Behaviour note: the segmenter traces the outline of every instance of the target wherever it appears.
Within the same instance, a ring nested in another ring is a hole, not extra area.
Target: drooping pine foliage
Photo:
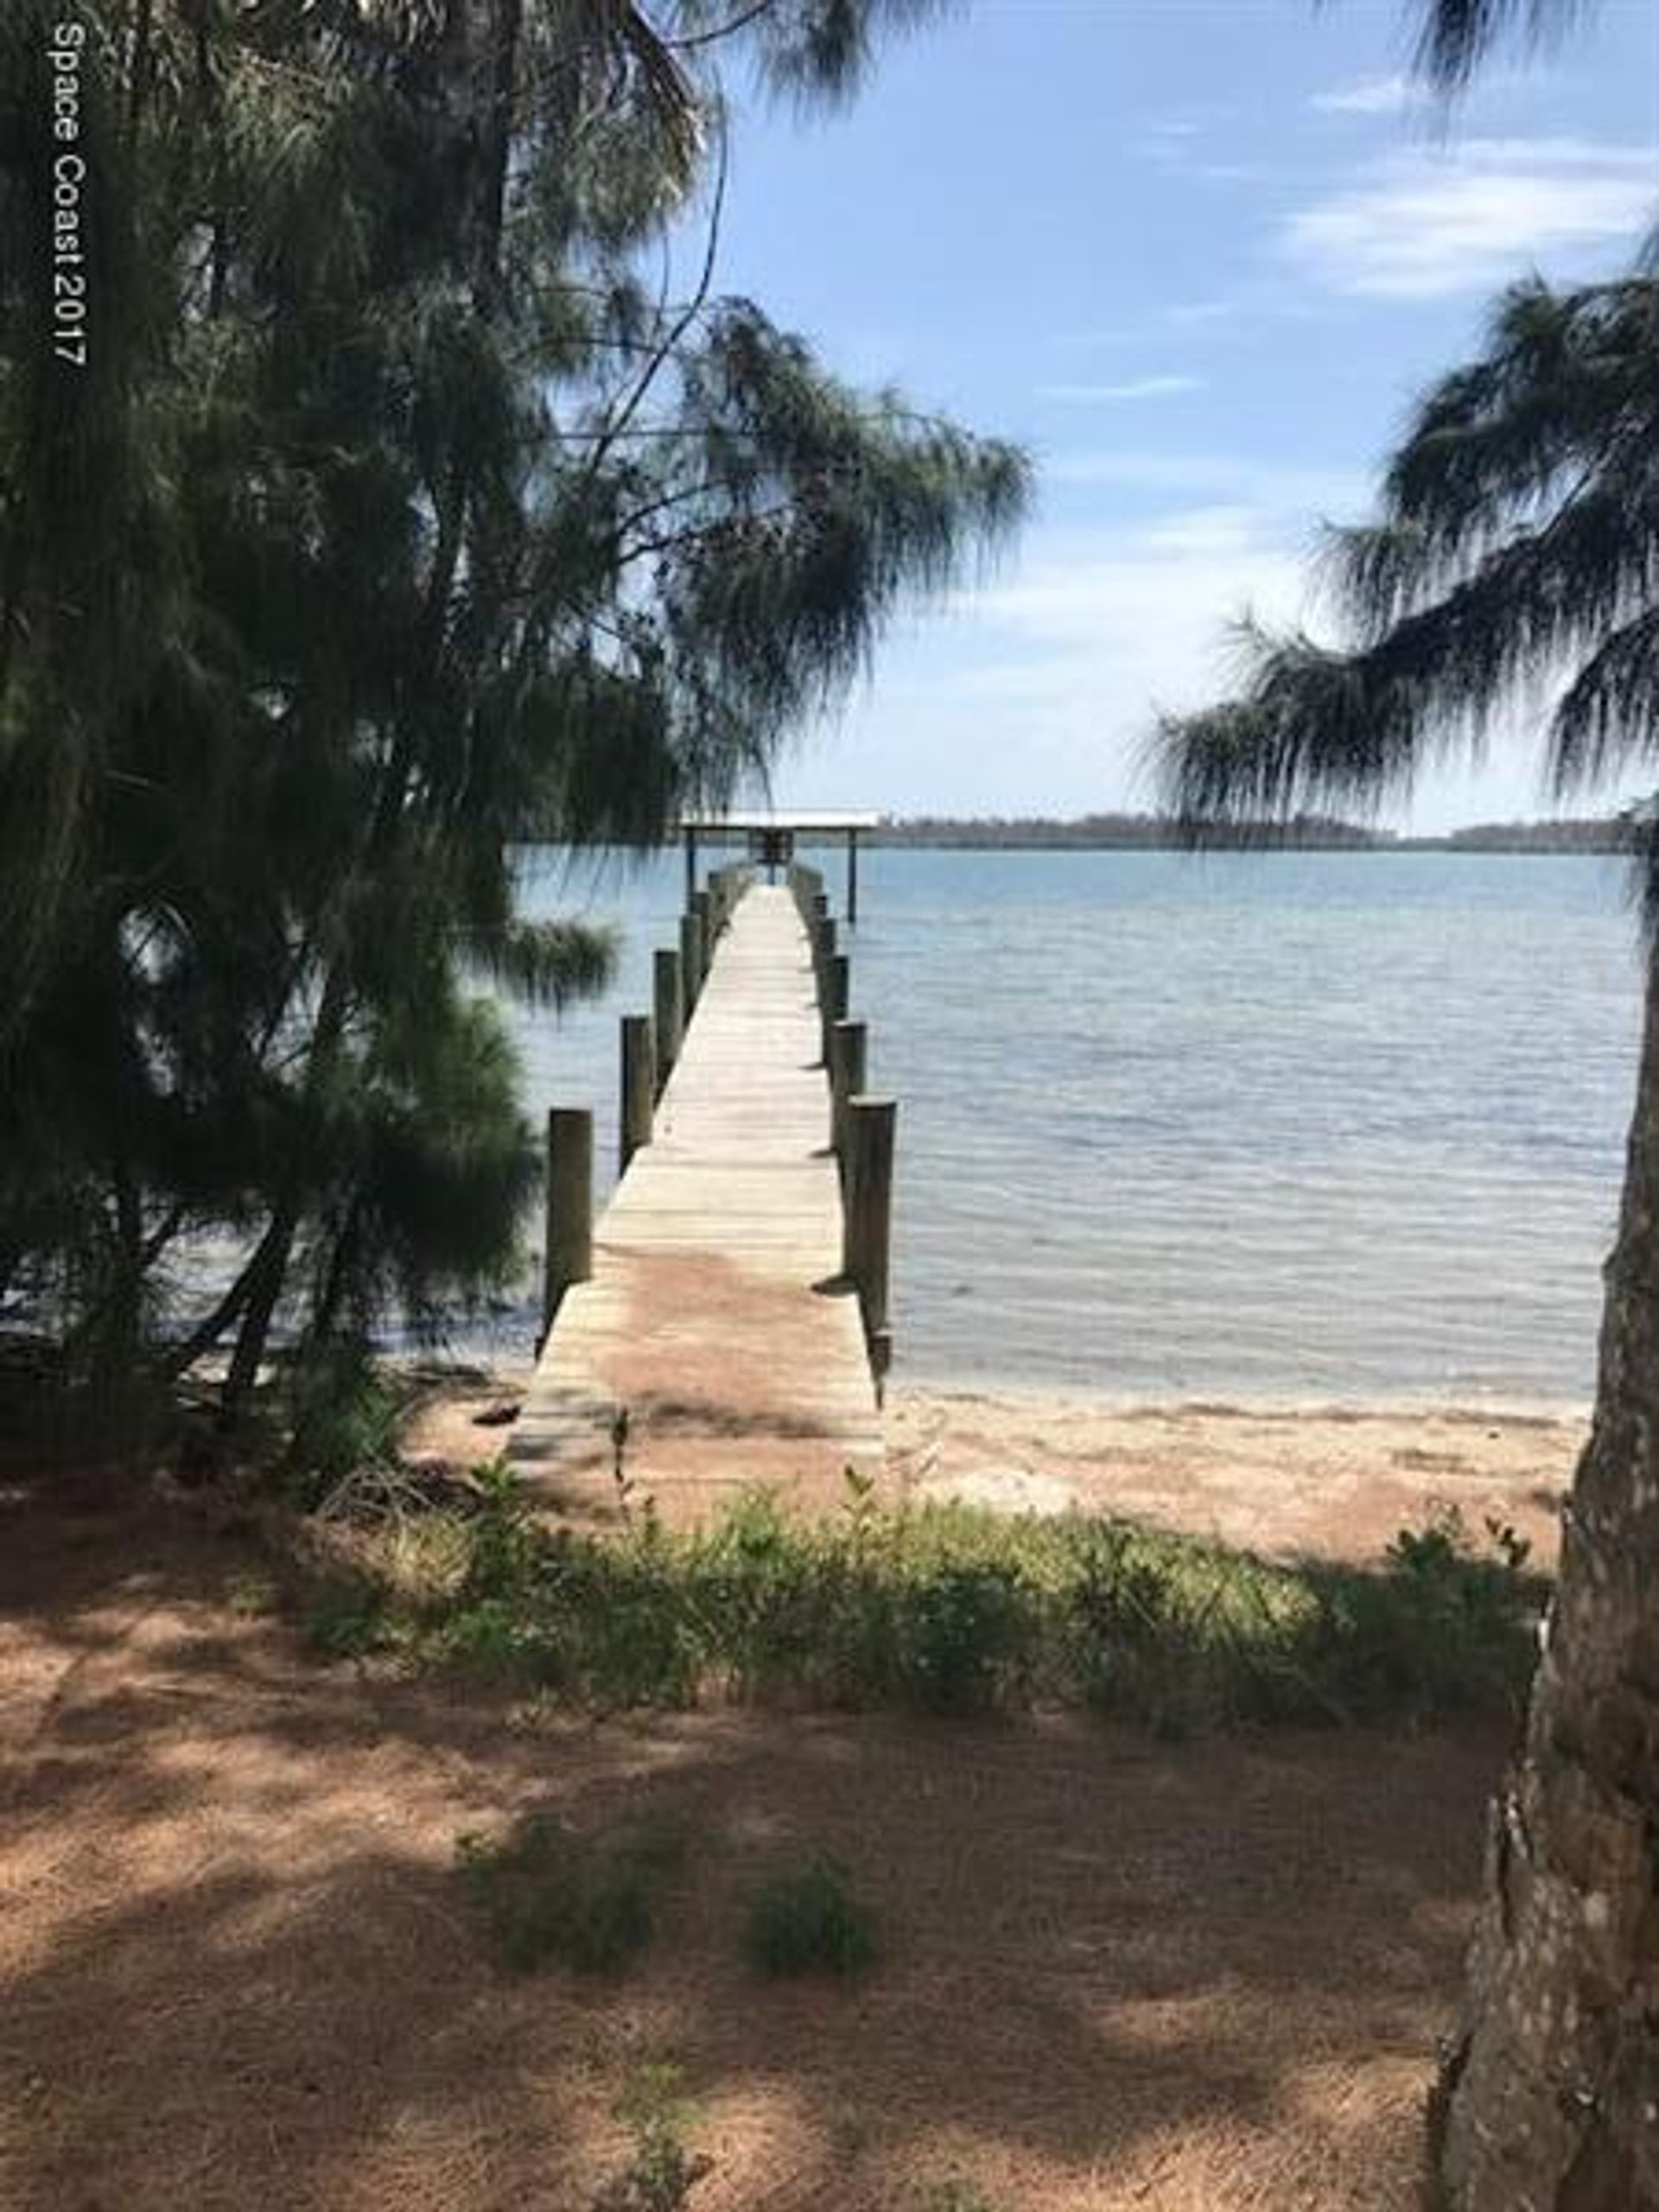
[[[1436,87],[1448,93],[1465,87],[1481,65],[1506,36],[1515,35],[1534,45],[1556,41],[1593,10],[1598,0],[1416,0],[1420,23],[1416,57],[1420,71]]]
[[[1496,719],[1535,699],[1548,730],[1553,783],[1564,794],[1659,760],[1659,280],[1641,276],[1564,293],[1532,282],[1510,291],[1496,312],[1487,352],[1428,395],[1387,474],[1378,522],[1335,534],[1328,556],[1332,583],[1353,637],[1344,648],[1249,630],[1243,641],[1248,681],[1236,701],[1163,726],[1163,763],[1168,798],[1194,839],[1219,825],[1287,818],[1306,805],[1360,810],[1408,793],[1418,767],[1452,753],[1479,751]]]
[[[507,1044],[485,987],[556,1004],[603,982],[609,947],[576,925],[529,928],[515,914],[511,850],[523,840],[649,844],[683,804],[715,804],[865,664],[883,620],[906,594],[939,587],[1016,518],[1026,487],[1018,454],[840,385],[755,305],[719,298],[711,280],[724,170],[718,68],[735,57],[794,98],[848,92],[881,32],[928,14],[921,0],[783,0],[756,12],[684,0],[649,15],[626,0],[107,1],[79,10],[90,334],[84,371],[54,358],[48,321],[51,10],[22,0],[0,31],[0,1286],[46,1319],[78,1364],[107,1374],[232,1345],[228,1402],[243,1399],[279,1315],[323,1338],[489,1287],[509,1265],[533,1165]],[[211,1310],[179,1300],[179,1252],[205,1235],[232,1241],[243,1259]],[[709,251],[683,287],[658,269],[701,219]]]

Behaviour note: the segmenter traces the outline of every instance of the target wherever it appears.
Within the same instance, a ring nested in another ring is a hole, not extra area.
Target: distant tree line
[[[1212,845],[1306,850],[1460,850],[1525,853],[1617,853],[1630,849],[1633,825],[1622,815],[1473,825],[1437,836],[1408,836],[1320,814],[1296,814],[1287,822],[1230,823],[1210,840]],[[1190,841],[1174,816],[1155,813],[1097,813],[1076,817],[922,817],[893,818],[866,835],[865,842],[885,847],[978,849],[1176,849]]]

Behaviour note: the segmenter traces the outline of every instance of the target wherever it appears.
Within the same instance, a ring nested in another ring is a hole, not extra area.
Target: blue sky
[[[1156,706],[1198,704],[1226,687],[1226,625],[1248,605],[1274,617],[1308,615],[1306,556],[1321,521],[1363,515],[1373,471],[1417,391],[1470,350],[1495,289],[1532,268],[1564,279],[1612,271],[1626,262],[1659,200],[1659,10],[1651,0],[1612,0],[1556,54],[1502,56],[1448,121],[1406,86],[1407,11],[1387,0],[982,0],[890,48],[853,110],[809,122],[750,105],[737,114],[718,281],[810,337],[833,367],[1027,444],[1039,464],[1038,513],[987,582],[894,631],[848,711],[807,734],[777,779],[781,802],[876,805],[897,812],[1072,813],[1148,802],[1139,760]],[[1412,813],[1420,827],[1541,810],[1536,749],[1523,728],[1484,770],[1425,780]]]

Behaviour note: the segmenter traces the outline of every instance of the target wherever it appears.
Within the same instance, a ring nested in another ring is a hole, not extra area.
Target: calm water
[[[1610,1238],[1633,1069],[1639,991],[1634,930],[1618,863],[1575,858],[1379,855],[967,854],[877,851],[862,857],[864,919],[853,943],[854,1011],[871,1021],[871,1084],[900,1100],[893,1291],[898,1367],[909,1379],[1062,1387],[1116,1395],[1582,1396],[1591,1387],[1601,1261]],[[651,949],[672,941],[683,878],[677,859],[572,874],[551,855],[525,864],[525,906],[616,918],[626,933],[619,988],[602,1007],[519,1021],[533,1101],[594,1104],[602,1166],[614,1158],[617,1013],[648,1008]],[[529,1341],[530,1305],[497,1335]],[[821,856],[840,906],[839,856]]]

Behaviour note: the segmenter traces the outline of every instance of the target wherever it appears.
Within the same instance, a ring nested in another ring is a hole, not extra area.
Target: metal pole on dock
[[[641,1015],[622,1016],[620,1026],[621,1065],[620,1133],[620,1168],[626,1173],[635,1153],[652,1141],[655,1060],[651,1018]]]
[[[656,1051],[656,1088],[658,1097],[679,1055],[683,1035],[684,1013],[681,952],[661,948],[653,954],[654,1038]]]
[[[553,1108],[548,1113],[545,1222],[542,1338],[543,1341],[552,1326],[565,1292],[571,1285],[589,1280],[592,1273],[593,1186],[593,1116],[590,1109]]]

